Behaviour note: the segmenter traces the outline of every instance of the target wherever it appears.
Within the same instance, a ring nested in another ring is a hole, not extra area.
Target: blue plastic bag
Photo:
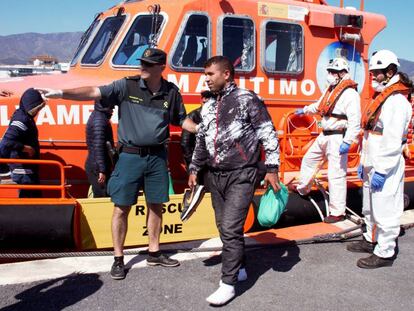
[[[271,186],[268,187],[265,193],[261,196],[258,212],[257,218],[260,225],[264,227],[270,227],[276,224],[285,209],[288,199],[288,190],[284,184],[280,183],[281,191],[275,192]]]

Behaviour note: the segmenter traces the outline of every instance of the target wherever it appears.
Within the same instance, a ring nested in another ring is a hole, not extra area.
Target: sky
[[[6,35],[30,32],[48,33],[53,32],[62,32],[85,31],[92,21],[95,14],[109,8],[121,1],[113,0],[0,0],[0,35]],[[386,15],[388,22],[387,28],[382,31],[374,40],[371,47],[370,52],[386,48],[392,50],[401,58],[414,61],[414,42],[413,38],[414,20],[414,0],[365,0],[365,11]],[[359,8],[360,4],[360,0],[344,0],[345,6],[352,6]],[[339,6],[340,0],[327,0],[329,4]]]
[[[413,38],[414,20],[414,0],[364,0],[364,10],[368,12],[377,13],[386,16],[387,20],[387,25],[385,29],[377,35],[370,47],[370,54],[375,51],[383,49],[388,49],[394,51],[399,58],[414,61],[414,42]],[[345,6],[352,6],[358,9],[360,8],[360,0],[344,0]],[[339,6],[341,0],[326,0],[331,5]]]

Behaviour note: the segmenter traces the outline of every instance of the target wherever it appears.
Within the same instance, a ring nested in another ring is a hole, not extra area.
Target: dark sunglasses
[[[142,61],[141,61],[141,65],[148,68],[154,67],[156,65],[158,65],[154,63],[150,63]]]

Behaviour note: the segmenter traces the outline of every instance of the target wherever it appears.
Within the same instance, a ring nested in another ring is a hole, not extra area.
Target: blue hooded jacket
[[[43,99],[40,93],[32,88],[30,88],[24,92],[21,98],[19,107],[12,116],[8,127],[0,143],[0,156],[3,158],[28,158],[27,154],[23,153],[24,144],[30,146],[36,151],[33,159],[40,159],[40,150],[38,136],[38,130],[33,117],[28,112],[43,103]],[[22,168],[31,170],[36,173],[38,169],[36,165],[29,165],[13,164],[9,166],[12,171],[17,168]]]

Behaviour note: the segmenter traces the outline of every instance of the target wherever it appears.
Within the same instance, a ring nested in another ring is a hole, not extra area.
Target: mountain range
[[[47,34],[31,33],[27,33],[4,36],[0,36],[0,64],[6,65],[23,64],[28,64],[32,57],[46,54],[57,58],[59,62],[69,62],[72,58],[79,43],[83,32],[66,32],[64,33],[51,33]]]
[[[4,36],[0,36],[0,64],[6,65],[25,64],[29,63],[32,57],[46,54],[57,58],[59,62],[69,62],[73,56],[81,38],[83,32],[66,32],[64,33],[50,33],[46,34],[32,33],[27,33]],[[400,70],[406,73],[412,78],[414,78],[414,62],[412,61],[401,59],[401,66]]]
[[[407,73],[409,77],[411,77],[412,80],[414,80],[414,63],[413,61],[403,60],[405,59],[400,59],[400,66],[401,64],[400,70],[403,72]]]

